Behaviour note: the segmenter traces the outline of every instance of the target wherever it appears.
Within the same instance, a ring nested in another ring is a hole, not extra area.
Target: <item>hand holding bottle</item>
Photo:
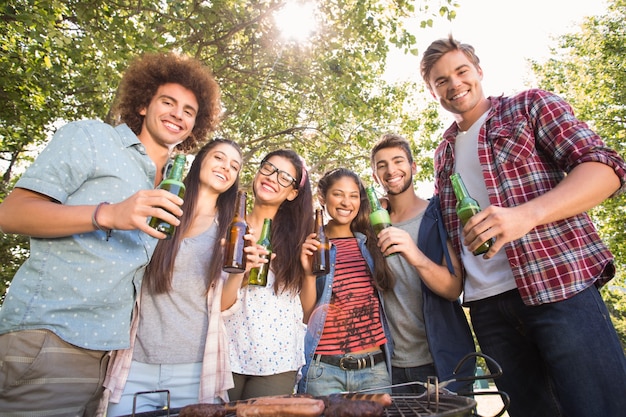
[[[319,247],[320,243],[316,238],[316,234],[311,232],[306,238],[302,245],[301,249],[300,260],[304,271],[306,275],[310,276],[314,276],[313,271],[312,273],[313,256]]]
[[[267,278],[269,271],[272,252],[271,237],[271,227],[272,221],[267,217],[264,221],[260,237],[257,243],[261,252],[257,255],[259,259],[260,264],[251,269],[249,273],[248,284],[250,285],[267,286]]]
[[[100,205],[96,214],[93,207],[88,207],[86,213],[92,217],[92,222],[95,213],[98,225],[105,230],[112,230],[115,239],[115,230],[139,230],[154,238],[163,238],[163,234],[148,225],[147,218],[156,216],[177,227],[180,223],[179,218],[182,214],[181,206],[184,202],[181,198],[174,194],[162,189],[154,189],[140,190],[124,200]],[[38,237],[59,237],[69,234],[85,232],[84,226],[69,228],[57,224],[57,229],[64,227],[61,231],[55,230],[48,234],[42,234],[40,226]],[[57,208],[58,204],[54,203],[46,212],[51,212]],[[15,195],[19,195],[20,189],[17,189]],[[35,235],[34,232],[28,231],[28,234]]]
[[[174,161],[173,165],[165,179],[159,184],[158,189],[166,190],[182,199],[184,196],[186,189],[185,185],[183,182],[183,174],[186,160],[186,156],[183,154],[177,154]],[[147,220],[149,226],[165,235],[165,239],[170,239],[174,233],[178,223],[171,223],[164,219],[157,217],[149,217]]]
[[[321,208],[317,208],[315,215],[315,239],[320,245],[316,245],[316,249],[313,253],[311,263],[311,272],[316,276],[328,274],[330,271],[330,242],[325,232],[323,221],[323,212]]]
[[[459,173],[454,173],[450,177],[455,195],[457,199],[456,209],[459,219],[464,226],[470,218],[481,211],[481,209],[477,201],[471,197]],[[473,253],[476,256],[486,253],[490,248],[494,242],[493,237],[483,242]]]
[[[243,273],[246,269],[246,257],[244,251],[246,245],[246,241],[244,237],[248,232],[248,227],[246,219],[246,205],[247,193],[239,189],[236,204],[235,212],[226,237],[225,250],[223,265],[223,271],[230,273]]]

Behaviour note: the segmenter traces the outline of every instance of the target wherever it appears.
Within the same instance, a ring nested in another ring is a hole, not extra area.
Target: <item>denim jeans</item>
[[[508,412],[511,417],[531,417],[535,416],[556,417],[603,417],[626,415],[626,359],[604,303],[597,289],[593,286],[565,301],[535,306],[525,306],[516,289],[487,299],[469,303],[472,324],[482,351],[499,363],[504,374],[495,380],[498,389],[509,394],[511,402]]]
[[[427,382],[428,378],[436,375],[436,371],[433,364],[422,365],[424,366],[406,368],[392,367],[392,381],[393,385],[403,384],[416,381]],[[420,384],[415,384],[413,385],[407,385],[395,386],[392,390],[393,394],[404,393],[411,393],[420,394],[425,392],[426,388]]]
[[[391,379],[384,361],[373,366],[358,370],[343,370],[339,367],[321,362],[316,358],[312,362],[307,373],[307,393],[316,396],[322,396],[342,392],[353,392],[366,389],[384,387],[391,385]],[[392,393],[390,388],[368,391],[368,393]],[[353,355],[357,358],[367,355]]]

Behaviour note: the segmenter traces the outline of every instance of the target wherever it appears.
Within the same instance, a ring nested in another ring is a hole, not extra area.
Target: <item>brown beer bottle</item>
[[[455,195],[457,200],[456,209],[457,215],[464,226],[471,217],[481,211],[479,204],[475,199],[471,197],[459,173],[454,173],[450,177]],[[476,256],[486,253],[494,242],[493,237],[484,242],[472,253]]]
[[[325,233],[323,221],[323,213],[321,208],[317,208],[315,215],[315,227],[316,239],[321,243],[317,250],[313,253],[312,262],[312,273],[315,275],[324,275],[330,272],[330,242]]]
[[[269,262],[261,264],[261,266],[257,268],[252,268],[249,275],[248,284],[250,285],[267,286],[267,277],[270,267],[270,263],[272,251],[271,240],[271,219],[265,217],[260,237],[257,243],[262,246],[268,251],[268,255],[262,255],[262,258],[267,260]]]
[[[246,203],[247,193],[239,189],[236,204],[235,214],[231,223],[226,239],[225,253],[223,265],[223,271],[230,273],[244,273],[246,265],[246,258],[244,248],[246,245],[244,236],[247,232],[246,211]]]
[[[161,182],[157,188],[166,190],[183,198],[186,190],[186,188],[183,182],[183,173],[186,160],[186,156],[183,154],[176,154],[173,165],[165,179]],[[166,235],[165,239],[170,239],[173,235],[176,227],[156,217],[150,217],[147,219],[149,226],[165,234]]]

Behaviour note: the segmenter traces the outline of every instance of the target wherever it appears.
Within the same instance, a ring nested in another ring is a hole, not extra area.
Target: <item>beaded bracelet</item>
[[[108,202],[100,202],[96,207],[92,215],[92,223],[95,228],[106,233],[106,241],[108,241],[111,236],[112,232],[112,229],[107,229],[103,228],[98,224],[97,219],[97,215],[100,209],[103,205],[107,205],[111,203]]]

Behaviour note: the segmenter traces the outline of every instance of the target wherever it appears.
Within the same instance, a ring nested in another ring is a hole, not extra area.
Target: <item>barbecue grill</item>
[[[390,417],[480,417],[477,413],[477,402],[473,397],[481,395],[499,395],[502,400],[503,406],[499,413],[492,417],[502,416],[508,408],[510,402],[507,394],[501,391],[490,391],[470,392],[457,395],[445,389],[445,385],[452,381],[472,381],[492,379],[499,377],[502,373],[500,366],[493,359],[481,353],[472,353],[463,358],[457,366],[459,370],[468,358],[477,356],[482,357],[489,363],[489,368],[497,370],[490,374],[459,378],[439,383],[436,377],[430,377],[424,385],[426,392],[422,394],[392,394],[393,404],[385,408],[383,416]],[[172,409],[135,413],[122,417],[178,417],[181,408],[172,408]],[[153,391],[136,393],[135,396],[159,392],[165,392],[169,395],[169,390]],[[236,417],[235,412],[230,412],[225,417]]]
[[[393,401],[393,405],[385,408],[384,417],[465,417],[474,416],[479,417],[476,410],[477,402],[473,399],[468,397],[445,394],[436,399],[435,395],[425,396],[419,396],[407,394],[400,394],[396,395],[392,395]],[[174,408],[170,410],[163,410],[138,413],[126,417],[178,417],[181,408]],[[501,416],[506,411],[506,407],[503,408],[495,417]],[[236,417],[235,412],[226,414],[227,417]]]

